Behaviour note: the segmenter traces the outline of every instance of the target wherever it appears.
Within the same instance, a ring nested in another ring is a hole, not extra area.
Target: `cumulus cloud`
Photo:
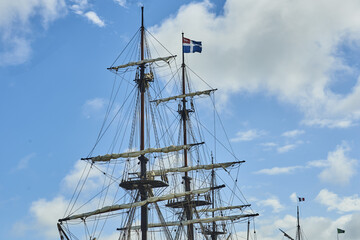
[[[178,39],[173,37],[184,31],[186,36],[193,39],[203,41],[203,51],[200,57],[196,55],[188,56],[188,62],[213,86],[217,88],[220,84],[225,99],[230,95],[243,91],[254,92],[263,91],[277,97],[281,101],[293,104],[304,113],[303,124],[331,127],[348,127],[360,118],[360,83],[360,79],[354,79],[356,83],[351,90],[343,94],[337,93],[331,89],[331,84],[337,80],[333,78],[335,72],[351,71],[351,67],[336,54],[340,46],[352,42],[359,43],[360,17],[360,2],[355,0],[345,1],[289,1],[285,0],[275,1],[247,0],[243,1],[233,0],[226,0],[223,13],[217,16],[212,10],[212,5],[207,1],[192,3],[182,7],[177,14],[165,20],[161,25],[155,26],[151,29],[158,39],[162,39],[167,47],[174,50],[178,49]]]
[[[61,196],[57,196],[51,200],[41,199],[37,200],[32,203],[29,211],[31,220],[26,219],[15,223],[12,230],[15,235],[20,237],[29,234],[40,236],[44,239],[53,239],[58,237],[58,232],[55,224],[59,218],[63,217],[63,215],[69,203]],[[31,224],[28,223],[31,222]]]
[[[235,137],[229,140],[233,142],[244,141],[251,141],[261,136],[265,135],[265,132],[260,130],[252,129],[251,130],[243,131],[241,131],[237,132],[236,137]]]
[[[87,162],[79,160],[80,161],[77,161],[74,167],[64,178],[62,182],[64,192],[68,191],[73,192],[79,181],[79,180],[84,178],[83,176],[85,172],[86,176],[90,166]],[[83,191],[89,191],[95,189],[100,186],[98,184],[102,183],[101,179],[103,175],[100,171],[90,171],[90,172],[87,178],[86,185],[83,186]]]
[[[38,0],[30,1],[24,0],[12,1],[6,0],[0,2],[0,44],[0,66],[21,64],[28,60],[31,54],[32,20],[40,18],[42,24],[45,28],[53,21],[66,13],[66,5],[64,0]]]
[[[343,185],[349,183],[350,179],[356,174],[356,167],[358,164],[358,160],[349,158],[346,154],[350,149],[344,142],[343,144],[336,147],[335,151],[329,152],[326,160],[321,160],[309,162],[308,165],[317,167],[324,168],[319,175],[319,177],[322,181],[334,184],[338,184]]]
[[[113,198],[108,193],[109,199],[107,200],[101,199],[101,196],[97,196],[89,203],[89,193],[93,194],[95,190],[101,189],[101,187],[104,182],[104,174],[96,168],[89,169],[91,164],[78,160],[72,169],[62,181],[62,187],[60,193],[52,199],[48,199],[42,198],[32,202],[30,207],[28,216],[24,219],[17,222],[13,225],[13,231],[16,236],[25,236],[28,234],[34,234],[41,237],[41,239],[55,239],[59,234],[55,225],[58,220],[73,211],[85,212],[98,208],[100,200],[106,205]],[[75,203],[70,201],[70,197],[76,187],[79,186],[82,188],[81,195],[77,196],[77,202]],[[83,185],[84,181],[86,175],[86,184]],[[115,187],[118,188],[117,184],[111,184]],[[32,224],[28,224],[28,222],[32,222]]]
[[[340,197],[336,194],[326,189],[322,189],[319,193],[316,198],[317,201],[326,206],[327,206],[329,211],[336,210],[341,213],[346,212],[360,211],[360,198],[357,194],[351,195],[353,196]]]
[[[356,174],[356,167],[358,164],[358,160],[349,158],[346,154],[350,149],[345,142],[342,144],[337,146],[335,150],[328,153],[328,156],[326,160],[322,160],[310,161],[303,166],[272,167],[274,168],[262,169],[253,173],[258,174],[276,175],[283,174],[290,174],[294,173],[297,169],[319,168],[323,169],[319,174],[319,178],[324,182],[343,185],[349,183],[350,179]]]
[[[276,197],[272,197],[264,200],[259,201],[257,204],[261,206],[267,206],[272,207],[274,213],[275,212],[279,212],[284,209],[284,207]]]
[[[360,233],[357,223],[358,225],[360,222],[360,214],[353,214],[351,215],[345,215],[333,220],[333,219],[323,217],[315,216],[311,217],[301,218],[301,227],[307,238],[321,240],[336,239],[336,228],[346,229],[347,239],[357,239]],[[295,239],[296,233],[296,213],[294,213],[294,216],[286,215],[282,217],[274,216],[264,218],[259,218],[256,225],[257,239],[262,239],[271,240],[282,239],[283,235],[278,229],[280,228],[286,231],[288,235],[289,235]],[[246,232],[243,232],[238,234],[246,237]]]

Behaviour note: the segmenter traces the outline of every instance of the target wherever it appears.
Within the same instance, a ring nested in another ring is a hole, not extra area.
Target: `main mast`
[[[140,122],[140,151],[145,149],[145,101],[146,81],[144,77],[145,68],[145,64],[140,64],[140,79],[138,83],[138,87],[140,92],[141,103]],[[147,240],[148,220],[148,207],[146,203],[144,206],[141,206],[141,224],[142,240]],[[145,60],[144,59],[144,17],[143,15],[144,7],[141,7],[141,30],[140,28],[141,34],[141,61]],[[143,154],[139,157],[141,172],[140,176],[141,180],[146,180],[147,176],[146,175],[146,165],[148,160]],[[148,197],[147,190],[144,186],[139,189],[142,201],[145,201]]]
[[[182,106],[181,117],[183,125],[183,144],[186,145],[187,143],[187,134],[186,121],[188,117],[188,111],[186,108],[186,97],[183,97],[182,102]],[[187,220],[192,220],[193,218],[192,208],[191,203],[191,196],[187,196],[185,200],[186,200],[187,204],[185,204],[184,208]],[[182,94],[184,95],[186,94],[185,73],[185,68],[184,51],[182,47]],[[191,190],[190,183],[191,178],[188,176],[188,172],[185,172],[183,179],[184,179],[185,191],[189,191]],[[193,240],[194,238],[194,229],[193,224],[189,224],[187,228],[187,232],[188,240]],[[187,149],[184,149],[183,157],[184,159],[184,167],[188,167]],[[182,43],[184,38],[184,33],[182,33]]]

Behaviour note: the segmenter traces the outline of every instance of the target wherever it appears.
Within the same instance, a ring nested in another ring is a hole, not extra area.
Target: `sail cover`
[[[190,220],[180,221],[170,222],[160,223],[148,224],[148,228],[153,228],[167,226],[172,226],[187,225],[199,223],[209,223],[219,221],[234,221],[242,218],[253,217],[260,215],[256,213],[257,214],[244,214],[240,215],[224,216],[218,216],[211,218],[196,219]],[[130,226],[131,230],[138,230],[142,227],[138,226]],[[117,230],[125,230],[128,228],[121,228]]]
[[[59,219],[59,222],[71,220],[78,219],[86,218],[91,216],[100,214],[119,210],[123,209],[127,209],[135,207],[139,207],[149,203],[153,203],[172,199],[186,196],[200,194],[208,192],[214,188],[208,187],[210,188],[203,188],[195,190],[185,192],[168,194],[166,195],[151,197],[146,200],[138,202],[117,205],[107,206],[90,212],[74,215],[61,219]]]
[[[226,168],[236,164],[244,163],[246,161],[238,161],[234,162],[229,162],[213,164],[203,165],[199,165],[184,167],[171,168],[160,170],[155,170],[146,172],[147,176],[160,176],[167,173],[174,172],[187,172],[197,170],[201,170],[201,169],[205,170],[209,170],[219,168]],[[140,172],[137,172],[132,174],[137,174],[139,176],[141,175]]]
[[[121,68],[124,68],[132,66],[138,66],[144,64],[160,61],[163,61],[168,62],[171,58],[175,58],[176,56],[175,54],[174,56],[162,57],[157,58],[153,59],[146,59],[136,62],[130,62],[126,64],[117,66],[115,67],[110,67],[107,69],[112,70],[117,70]]]
[[[178,99],[180,98],[196,96],[203,95],[211,95],[209,94],[213,91],[215,91],[218,89],[209,89],[211,90],[199,91],[191,93],[184,94],[170,97],[161,99],[153,100],[150,102],[156,102],[157,105],[161,103],[162,102],[166,102],[172,100]]]
[[[133,158],[138,157],[145,154],[150,153],[158,152],[165,153],[173,152],[191,148],[192,147],[196,145],[203,144],[203,142],[201,143],[189,144],[176,146],[172,145],[167,147],[161,148],[150,148],[139,151],[130,152],[115,154],[107,154],[102,156],[100,155],[95,157],[89,158],[83,158],[83,160],[87,160],[90,159],[94,162],[105,161],[110,161],[111,159],[126,158]]]
[[[213,212],[227,210],[235,209],[239,209],[241,210],[243,208],[251,206],[250,204],[246,204],[248,205],[244,205],[228,206],[220,207],[216,208],[206,209],[201,209],[197,211],[199,212]]]

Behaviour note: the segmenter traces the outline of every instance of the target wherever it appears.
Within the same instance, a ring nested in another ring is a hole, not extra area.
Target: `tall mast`
[[[140,124],[140,150],[145,150],[145,140],[144,142],[145,136],[145,101],[146,81],[144,77],[145,68],[145,64],[140,64],[140,80],[138,85],[141,97],[141,101]],[[148,220],[148,208],[147,204],[141,207],[141,224],[142,240],[147,240]],[[144,10],[144,7],[141,7],[141,29],[140,27],[141,35],[141,60],[144,60],[144,18],[143,14]],[[143,154],[139,157],[140,163],[141,173],[140,180],[146,180],[146,165],[148,160]],[[143,186],[140,190],[141,200],[143,201],[148,198],[147,190]]]
[[[299,206],[297,206],[297,229],[296,240],[301,240],[300,224],[299,221]]]
[[[181,113],[183,125],[183,144],[186,145],[187,143],[187,136],[186,121],[188,117],[188,112],[186,108],[186,98],[185,96],[182,100],[182,109]],[[191,202],[191,196],[187,196],[186,199],[187,204],[185,206],[185,212],[187,220],[192,220],[193,218]],[[185,75],[185,67],[184,52],[182,48],[182,94],[184,95],[186,94]],[[189,224],[187,228],[187,232],[188,240],[193,240],[194,238],[194,231],[193,224]],[[190,182],[191,178],[189,177],[187,172],[185,172],[184,177],[183,176],[185,187],[185,191],[190,191]],[[187,149],[184,149],[183,156],[184,154],[184,167],[188,167]],[[182,43],[183,45],[184,34],[183,32],[182,35]]]

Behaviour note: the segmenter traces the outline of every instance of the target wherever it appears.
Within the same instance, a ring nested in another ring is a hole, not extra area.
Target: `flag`
[[[345,230],[344,230],[337,228],[337,232],[338,234],[341,233],[345,233]]]
[[[298,198],[299,202],[305,201],[305,198],[299,197]]]
[[[201,53],[202,49],[202,43],[199,41],[197,41],[191,40],[187,38],[183,38],[183,52],[186,53],[192,53],[197,52]]]

